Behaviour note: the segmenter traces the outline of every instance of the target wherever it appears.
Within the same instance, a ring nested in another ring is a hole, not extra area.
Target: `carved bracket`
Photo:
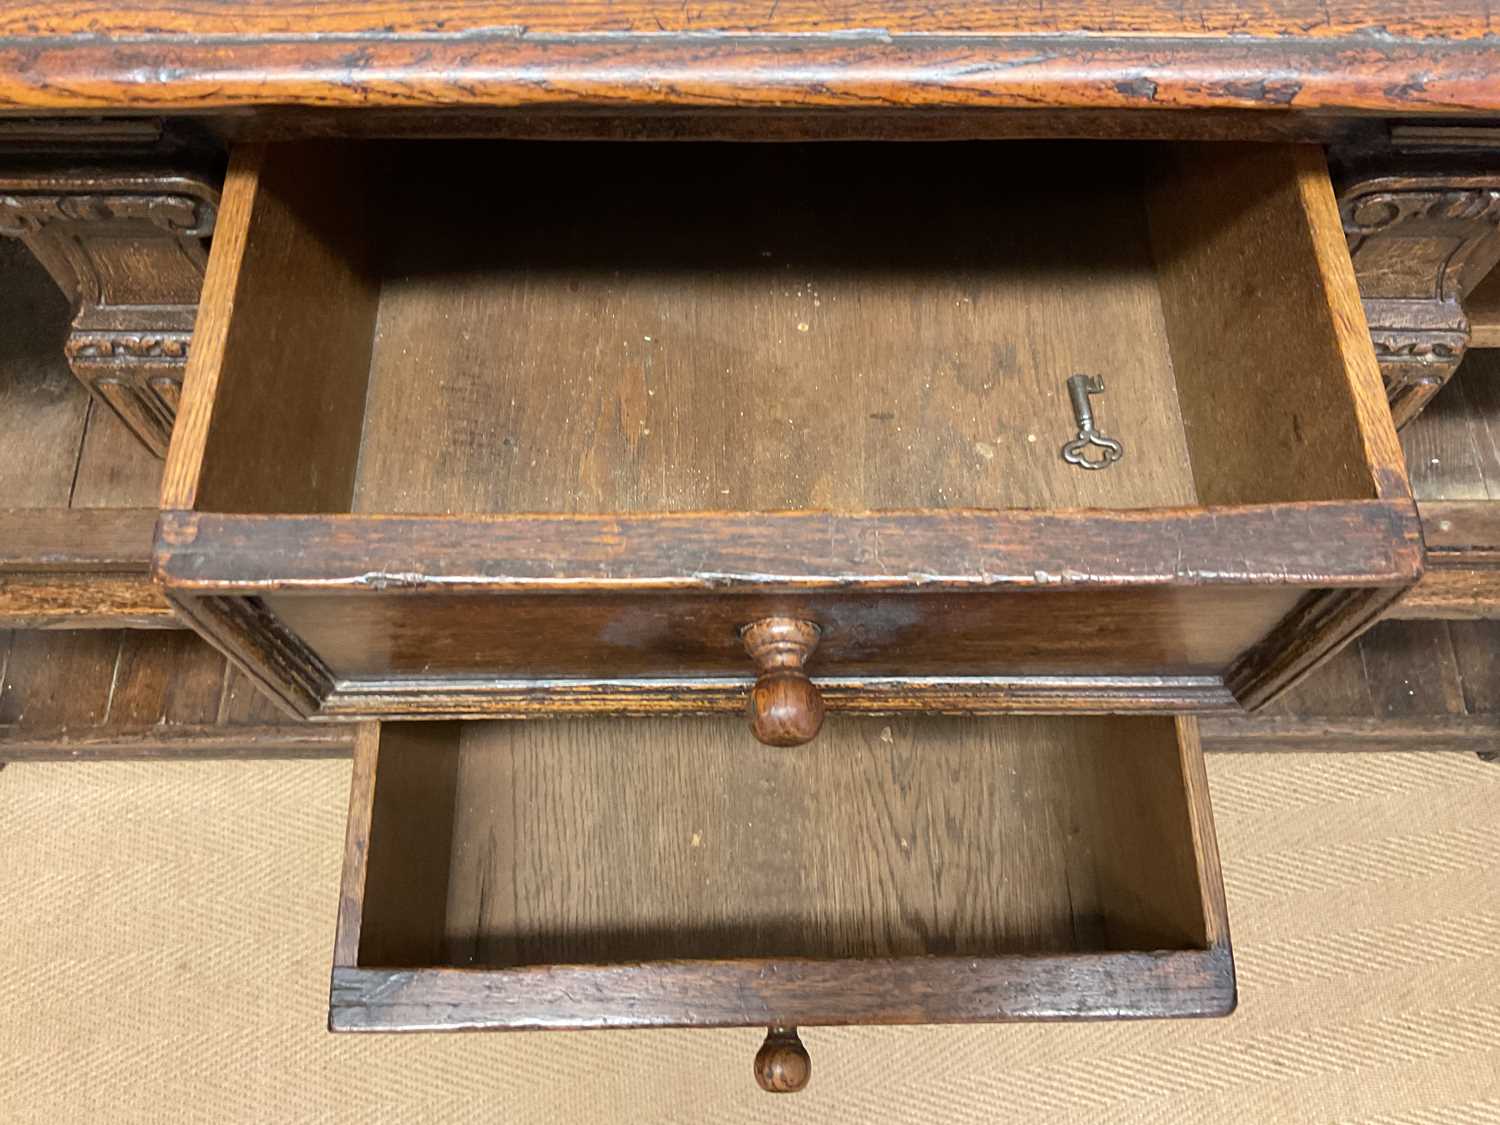
[[[172,171],[46,170],[0,176],[0,233],[20,238],[74,302],[75,313],[65,350],[72,372],[157,455],[164,457],[177,407],[207,256],[206,240],[212,234],[219,200],[218,188],[205,179]]]
[[[1500,258],[1500,167],[1489,170],[1447,173],[1427,172],[1365,174],[1342,185],[1339,209],[1397,427],[1413,419],[1456,370],[1470,342],[1470,325],[1462,301]]]

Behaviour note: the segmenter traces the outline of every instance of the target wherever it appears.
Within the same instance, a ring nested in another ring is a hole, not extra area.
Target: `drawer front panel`
[[[813,621],[823,632],[808,669],[813,676],[1060,675],[1217,675],[1291,608],[1305,588],[1274,587],[1257,589],[1177,588],[967,594],[762,596],[748,595],[585,595],[273,594],[263,604],[317,653],[336,680],[451,678],[665,678],[685,676],[751,676],[752,669],[739,634],[742,627],[765,617],[782,616]]]

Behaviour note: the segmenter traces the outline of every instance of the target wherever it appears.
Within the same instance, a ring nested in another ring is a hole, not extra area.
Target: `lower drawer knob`
[[[754,662],[758,677],[750,695],[749,717],[754,735],[760,742],[774,746],[792,746],[804,744],[816,736],[824,720],[824,706],[819,691],[807,676],[804,665],[818,644],[821,631],[815,623],[791,618],[765,618],[744,627],[741,634],[746,650]]]
[[[767,1036],[755,1059],[755,1074],[757,1082],[763,1090],[773,1093],[793,1093],[801,1091],[809,1082],[811,1069],[810,1058],[797,1033],[796,1028],[777,1026],[769,1029]]]

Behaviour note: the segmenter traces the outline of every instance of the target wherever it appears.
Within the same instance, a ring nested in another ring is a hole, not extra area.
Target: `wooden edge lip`
[[[334,680],[320,659],[298,638],[288,632],[257,598],[185,596],[168,588],[167,597],[179,616],[251,680],[265,695],[295,719],[312,718],[333,687]]]
[[[611,680],[476,681],[420,680],[339,681],[323,702],[316,716],[337,721],[375,717],[398,719],[441,718],[499,719],[606,713],[623,716],[743,713],[753,678],[712,677]],[[881,715],[911,712],[954,715],[1092,713],[1155,715],[1185,711],[1237,713],[1240,708],[1220,678],[1207,676],[1159,677],[1020,676],[1004,677],[812,677],[828,709],[845,714]]]
[[[1388,610],[1409,588],[1372,587],[1361,589],[1326,589],[1310,592],[1264,637],[1232,662],[1225,677],[1226,685],[1245,710],[1256,710],[1301,681],[1353,639],[1380,620]]]
[[[35,730],[19,725],[0,725],[0,761],[101,761],[163,759],[186,760],[256,760],[338,758],[349,757],[354,743],[353,728],[345,724],[286,724],[230,726],[214,724],[154,724],[149,726],[107,727],[95,729]]]
[[[733,105],[1087,108],[1363,111],[1405,115],[1500,111],[1492,75],[1500,70],[1500,52],[1488,38],[1246,35],[1213,37],[1158,33],[890,33],[879,28],[812,33],[682,32],[630,33],[538,32],[500,27],[457,34],[177,35],[149,33],[0,39],[0,98],[10,111],[126,109],[193,112],[261,106],[512,107],[593,104],[687,108]],[[152,59],[150,80],[142,80],[142,57]]]
[[[256,205],[264,145],[246,144],[232,147],[225,172],[214,240],[204,273],[179,404],[168,447],[158,495],[160,509],[191,508],[196,501],[208,436],[211,430],[225,350],[239,292],[252,217]]]
[[[1232,954],[1226,945],[1202,950],[876,959],[759,959],[724,961],[671,961],[609,965],[535,966],[509,969],[405,968],[336,968],[331,976],[329,1027],[335,1031],[431,1031],[477,1029],[551,1029],[949,1023],[1225,1016],[1235,1009],[1237,998]]]
[[[192,196],[207,204],[217,204],[220,197],[219,186],[206,174],[185,174],[179,165],[160,164],[147,168],[137,159],[122,167],[98,155],[78,156],[55,165],[50,163],[25,172],[0,171],[0,191],[19,194],[47,194],[57,192],[85,192],[91,196],[148,194],[153,196],[182,195]],[[205,237],[212,233],[212,212],[207,228],[179,232],[197,237]]]
[[[1500,715],[1357,717],[1267,717],[1224,714],[1204,717],[1198,720],[1203,743],[1208,751],[1304,752],[1309,751],[1352,752],[1394,751],[1419,752],[1473,752],[1500,746]]]
[[[1182,585],[1407,586],[1422,573],[1422,539],[1414,503],[1408,499],[1275,504],[1216,509],[1058,511],[1012,510],[836,514],[697,512],[643,515],[434,517],[422,516],[221,515],[165,510],[158,525],[153,571],[156,579],[185,593],[342,592],[544,592],[796,590],[924,591]],[[1092,543],[1110,560],[1107,568],[1080,569]]]
[[[357,964],[362,924],[370,829],[373,812],[380,743],[380,726],[374,722],[355,728],[352,740],[353,768],[351,774],[343,861],[340,882],[340,898],[336,924],[333,957],[333,970]]]
[[[1429,571],[1428,577],[1393,606],[1386,614],[1387,619],[1418,620],[1483,621],[1500,619],[1500,569],[1493,568],[1480,571]]]
[[[156,508],[13,509],[0,509],[0,574],[19,572],[150,574],[152,567],[152,554],[158,514]]]
[[[1316,265],[1329,306],[1333,333],[1351,395],[1351,407],[1376,496],[1382,500],[1412,502],[1412,492],[1383,377],[1371,343],[1371,335],[1325,153],[1318,146],[1302,145],[1291,148],[1297,169],[1298,188]]]
[[[1175,720],[1179,762],[1183,780],[1199,886],[1205,938],[1210,948],[1230,949],[1228,913],[1199,724],[1195,717],[1179,714]]]
[[[1468,560],[1500,564],[1500,501],[1490,500],[1467,501],[1424,501],[1417,504],[1428,557],[1434,564],[1454,556]]]

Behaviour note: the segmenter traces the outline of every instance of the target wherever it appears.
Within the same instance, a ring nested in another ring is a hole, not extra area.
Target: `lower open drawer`
[[[1235,984],[1203,764],[1194,719],[1131,717],[884,720],[835,716],[819,741],[793,752],[752,748],[732,719],[384,724],[362,728],[357,748],[329,1018],[335,1031],[851,1024],[1222,1015],[1234,1008]]]

